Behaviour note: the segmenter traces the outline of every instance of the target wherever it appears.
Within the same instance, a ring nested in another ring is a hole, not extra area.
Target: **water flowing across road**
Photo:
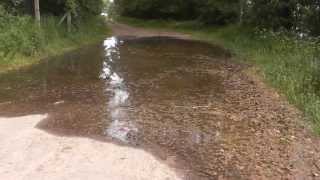
[[[91,45],[64,55],[44,60],[40,64],[21,70],[2,75],[0,79],[0,116],[13,117],[32,114],[47,113],[46,119],[40,122],[37,127],[55,135],[86,137],[132,147],[143,149],[166,161],[192,179],[213,179],[218,178],[237,179],[270,175],[276,178],[290,173],[284,167],[275,175],[272,170],[280,168],[276,164],[285,164],[289,166],[290,156],[282,156],[280,152],[288,150],[289,144],[279,143],[277,138],[267,138],[273,136],[277,136],[277,132],[289,135],[289,126],[275,126],[269,120],[277,116],[278,106],[271,107],[262,105],[264,101],[254,82],[241,73],[242,66],[231,62],[229,53],[220,47],[201,42],[164,37],[135,38],[131,37],[109,37],[99,44]],[[275,157],[270,164],[262,159],[265,155]],[[271,171],[262,171],[265,165]],[[269,151],[263,147],[276,147]],[[276,132],[264,136],[270,131]],[[261,131],[267,127],[268,131]]]

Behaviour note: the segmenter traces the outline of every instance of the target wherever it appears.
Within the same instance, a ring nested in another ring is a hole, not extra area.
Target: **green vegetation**
[[[30,17],[13,17],[12,22],[2,25],[6,27],[5,31],[0,33],[0,72],[38,62],[42,58],[46,56],[58,54],[69,50],[77,48],[83,45],[95,42],[102,39],[107,34],[108,30],[103,19],[97,18],[91,19],[80,24],[75,32],[67,33],[66,27],[57,27],[57,19],[52,17],[47,17],[43,22],[41,29],[39,29]]]
[[[194,20],[209,25],[225,25],[231,23],[235,23],[275,30],[279,30],[283,29],[300,33],[301,32],[314,35],[320,35],[320,0],[254,0],[174,0],[115,0],[116,10],[122,16],[124,16],[145,19],[180,20]]]
[[[229,49],[240,59],[247,63],[255,64],[261,74],[268,83],[280,90],[282,94],[286,95],[289,101],[304,111],[308,118],[310,118],[314,123],[315,130],[320,134],[320,47],[316,39],[298,39],[291,35],[264,31],[259,31],[253,28],[246,27],[246,28],[236,25],[231,25],[222,27],[206,26],[199,25],[194,21],[184,22],[152,20],[148,21],[129,18],[120,18],[119,21],[121,21],[136,26],[148,28],[165,28],[191,34],[195,38],[210,42],[215,44],[219,44]]]
[[[202,22],[207,23],[216,23],[223,24],[228,22],[232,22],[236,20],[238,12],[237,5],[239,0],[186,0],[188,1],[182,0],[115,0],[116,9],[122,16],[126,16],[147,19],[164,19],[187,20],[197,19]]]
[[[37,26],[33,18],[25,12],[23,5],[9,0],[0,3],[0,72],[4,72],[9,70],[36,63],[42,58],[48,56],[58,54],[73,49],[77,48],[83,45],[95,42],[102,39],[108,32],[104,18],[98,15],[103,6],[98,7],[94,4],[88,3],[84,3],[84,1],[71,1],[74,2],[81,2],[73,4],[69,1],[65,1],[71,5],[65,4],[61,1],[47,1],[46,3],[42,3],[42,16],[41,27]],[[58,25],[63,13],[69,9],[68,7],[74,7],[73,15],[72,32],[68,32],[65,23]]]

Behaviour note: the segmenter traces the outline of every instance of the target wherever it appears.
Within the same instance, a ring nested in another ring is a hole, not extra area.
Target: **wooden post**
[[[36,21],[40,27],[41,24],[41,18],[40,11],[39,0],[34,0],[34,13]]]
[[[72,26],[72,19],[71,12],[68,12],[67,17],[67,28],[69,33],[70,33],[72,29],[71,30]]]
[[[58,24],[59,26],[63,23],[65,19],[68,15],[68,13],[66,13],[61,19]]]
[[[72,13],[69,11],[65,13],[65,14],[61,19],[58,24],[60,26],[65,20],[66,18],[67,20],[67,31],[70,33],[72,30]]]
[[[243,21],[244,9],[244,5],[246,4],[243,4],[247,1],[245,0],[239,0],[240,7],[239,20],[239,25],[242,25]]]

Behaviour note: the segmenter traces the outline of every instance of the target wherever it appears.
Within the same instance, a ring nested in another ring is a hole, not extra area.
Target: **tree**
[[[39,27],[41,24],[41,20],[40,9],[39,0],[34,0],[34,14],[36,21],[38,24]]]
[[[207,24],[215,24],[222,25],[230,23],[233,23],[237,21],[239,16],[239,0],[201,0],[204,1],[200,4],[199,9],[199,14],[200,20]]]
[[[239,0],[179,0],[115,0],[117,10],[121,15],[149,19],[155,18],[158,19],[166,19],[187,20],[191,20],[198,19],[208,24],[223,24],[235,21],[238,17],[239,12],[238,8]]]
[[[296,8],[294,0],[278,0],[274,1],[266,0],[253,0],[252,3],[251,7],[249,11],[249,22],[255,25],[267,28],[269,27],[276,30],[277,29],[282,28],[291,29],[294,27],[295,23],[295,19],[294,15],[295,9]]]

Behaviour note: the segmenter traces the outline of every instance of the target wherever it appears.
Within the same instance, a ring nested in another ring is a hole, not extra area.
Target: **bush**
[[[106,27],[104,23],[104,20],[96,17],[88,17],[84,20],[80,21],[72,28],[73,32],[72,33],[68,33],[64,25],[58,26],[59,18],[52,16],[42,17],[41,28],[37,26],[32,17],[28,16],[20,16],[9,14],[0,5],[0,60],[6,60],[10,59],[17,54],[24,56],[31,56],[42,52],[54,47],[53,49],[60,49],[71,44],[75,44],[92,40],[93,39],[99,38],[106,33]]]
[[[233,22],[237,19],[238,15],[238,0],[190,0],[186,1],[182,0],[116,0],[115,2],[117,11],[121,14],[120,15],[139,18],[150,19],[162,19],[185,20],[193,20],[198,19],[203,22],[207,24],[223,24]]]
[[[197,4],[198,4],[196,0],[191,0],[187,1],[181,0],[116,0],[115,2],[118,12],[122,15],[135,17],[147,19],[157,18],[158,19],[187,19],[194,18]]]
[[[41,35],[34,22],[32,18],[27,16],[15,16],[11,15],[6,12],[1,7],[0,14],[1,18],[0,23],[0,56],[7,56],[12,55],[16,53],[20,53],[26,55],[31,55],[40,50],[42,43],[41,45],[42,40]]]
[[[238,10],[239,12],[238,3],[240,3],[236,0],[206,0],[199,8],[199,19],[206,24],[210,24],[223,25],[235,22],[238,20]]]

